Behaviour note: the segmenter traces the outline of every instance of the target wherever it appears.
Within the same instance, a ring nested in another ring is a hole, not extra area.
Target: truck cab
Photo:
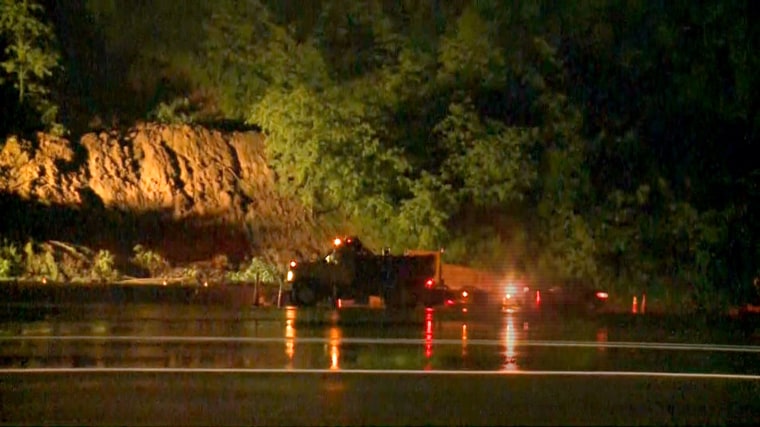
[[[360,305],[366,303],[370,296],[380,296],[388,306],[411,306],[421,303],[428,303],[430,291],[440,277],[440,258],[430,254],[416,254],[392,255],[386,251],[379,255],[371,252],[357,237],[335,238],[331,249],[324,257],[316,261],[306,262],[291,261],[285,281],[290,284],[291,304],[309,306],[325,300],[335,304],[339,299],[353,300]]]

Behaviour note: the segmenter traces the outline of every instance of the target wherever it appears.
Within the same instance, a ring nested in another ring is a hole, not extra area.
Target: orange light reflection
[[[331,363],[330,370],[339,370],[339,364],[340,350],[339,350],[342,333],[340,328],[336,326],[330,327],[329,336],[330,357]]]
[[[467,328],[467,324],[463,324],[462,327],[462,356],[464,359],[467,355],[467,345],[468,337]]]
[[[287,367],[292,368],[292,363],[294,356],[295,348],[295,334],[296,332],[294,326],[296,315],[296,308],[292,307],[288,307],[286,310],[286,320],[285,335],[286,339],[285,346],[285,353],[289,362]]]
[[[504,336],[506,349],[505,354],[505,361],[503,367],[504,370],[511,371],[519,370],[517,363],[516,343],[517,339],[514,323],[514,317],[512,313],[508,313],[506,317],[505,323]]]

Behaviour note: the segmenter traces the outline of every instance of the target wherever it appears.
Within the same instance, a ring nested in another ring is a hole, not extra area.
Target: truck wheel
[[[309,284],[305,283],[298,283],[293,285],[293,290],[292,297],[294,301],[297,305],[308,306],[313,306],[316,302],[316,295],[314,291]]]

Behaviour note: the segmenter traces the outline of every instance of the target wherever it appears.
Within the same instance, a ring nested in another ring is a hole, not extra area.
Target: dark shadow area
[[[128,72],[135,59],[135,54],[131,52],[109,52],[103,28],[99,27],[86,7],[86,2],[82,0],[71,0],[66,2],[52,1],[45,1],[45,9],[56,33],[56,38],[60,41],[61,63],[66,71],[63,75],[56,101],[61,106],[62,118],[74,136],[79,136],[89,131],[88,123],[96,114],[109,124],[118,116],[121,121],[129,122],[143,115],[142,108],[136,103],[140,95],[129,85]]]
[[[196,124],[208,129],[229,132],[262,132],[262,130],[259,126],[246,123],[242,121],[227,119],[216,119],[214,120],[199,120]]]
[[[23,139],[32,141],[36,139],[36,134],[42,126],[39,117],[39,112],[27,103],[19,103],[18,94],[9,83],[4,85],[0,85],[0,149],[8,136],[15,135]],[[3,46],[1,39],[0,46]]]
[[[55,161],[55,165],[61,174],[75,174],[85,166],[88,160],[88,152],[85,146],[81,142],[81,137],[76,139],[71,139],[69,146],[73,152],[73,156],[71,160],[57,159]]]
[[[252,284],[221,284],[217,283],[207,287],[197,284],[188,284],[165,286],[159,285],[99,284],[95,283],[78,285],[64,284],[54,284],[41,286],[37,283],[14,282],[4,284],[0,300],[7,306],[0,308],[0,321],[19,320],[35,321],[57,316],[63,313],[80,310],[92,305],[158,304],[167,305],[221,305],[227,307],[254,306],[255,301],[255,291]]]
[[[135,245],[139,244],[158,252],[173,264],[178,264],[209,260],[220,254],[226,255],[230,262],[239,262],[250,254],[251,246],[244,224],[223,223],[216,218],[198,217],[179,221],[171,217],[171,212],[165,210],[137,212],[106,208],[96,193],[86,189],[82,194],[82,206],[69,206],[43,203],[23,199],[16,195],[0,193],[0,235],[12,241],[23,244],[30,239],[37,241],[58,240],[82,245],[96,250],[107,249],[117,257],[117,268],[127,267]]]

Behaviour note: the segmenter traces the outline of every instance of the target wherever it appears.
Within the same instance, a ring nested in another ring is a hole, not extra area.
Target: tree
[[[423,188],[414,184],[406,175],[410,168],[398,149],[386,147],[378,137],[372,117],[368,117],[367,107],[338,88],[318,91],[302,86],[292,90],[272,89],[252,110],[249,121],[258,125],[267,133],[267,156],[274,169],[280,188],[287,194],[298,197],[316,215],[338,212],[352,219],[355,226],[380,234],[391,229],[399,236],[413,232],[408,227],[397,228],[392,225],[398,224],[424,228],[432,223],[428,215],[422,223],[410,221],[396,222],[399,208],[403,215],[415,215],[417,210],[410,205],[402,209],[402,201],[425,194]]]
[[[59,53],[54,46],[55,38],[51,27],[44,23],[39,16],[43,11],[43,7],[33,0],[0,0],[0,34],[9,41],[4,51],[6,58],[0,65],[13,84],[18,93],[18,102],[20,106],[29,101],[42,116],[42,122],[47,125],[53,125],[57,115],[57,107],[52,104],[48,98],[50,89],[45,80],[51,76],[58,65]],[[0,78],[0,83],[4,83],[4,79]]]
[[[439,78],[443,80],[452,79],[471,86],[489,86],[503,84],[506,77],[504,57],[494,40],[494,24],[483,18],[479,12],[473,5],[464,9],[456,24],[456,30],[450,35],[442,35],[439,52],[439,60],[441,65]]]
[[[309,40],[301,42],[297,40],[291,29],[276,23],[266,7],[257,0],[247,0],[243,2],[217,2],[211,15],[204,22],[204,40],[192,72],[205,85],[216,92],[218,104],[225,117],[243,121],[253,105],[261,101],[267,91],[282,88],[289,90],[302,85],[319,88],[330,82],[320,54]]]
[[[536,178],[536,170],[527,157],[527,148],[534,133],[529,129],[507,127],[503,123],[493,120],[489,120],[483,123],[468,99],[463,104],[453,103],[450,107],[450,114],[434,129],[440,136],[440,142],[445,147],[448,154],[442,168],[443,178],[450,183],[458,183],[456,191],[460,198],[460,203],[473,203],[478,206],[500,206],[520,199]]]

